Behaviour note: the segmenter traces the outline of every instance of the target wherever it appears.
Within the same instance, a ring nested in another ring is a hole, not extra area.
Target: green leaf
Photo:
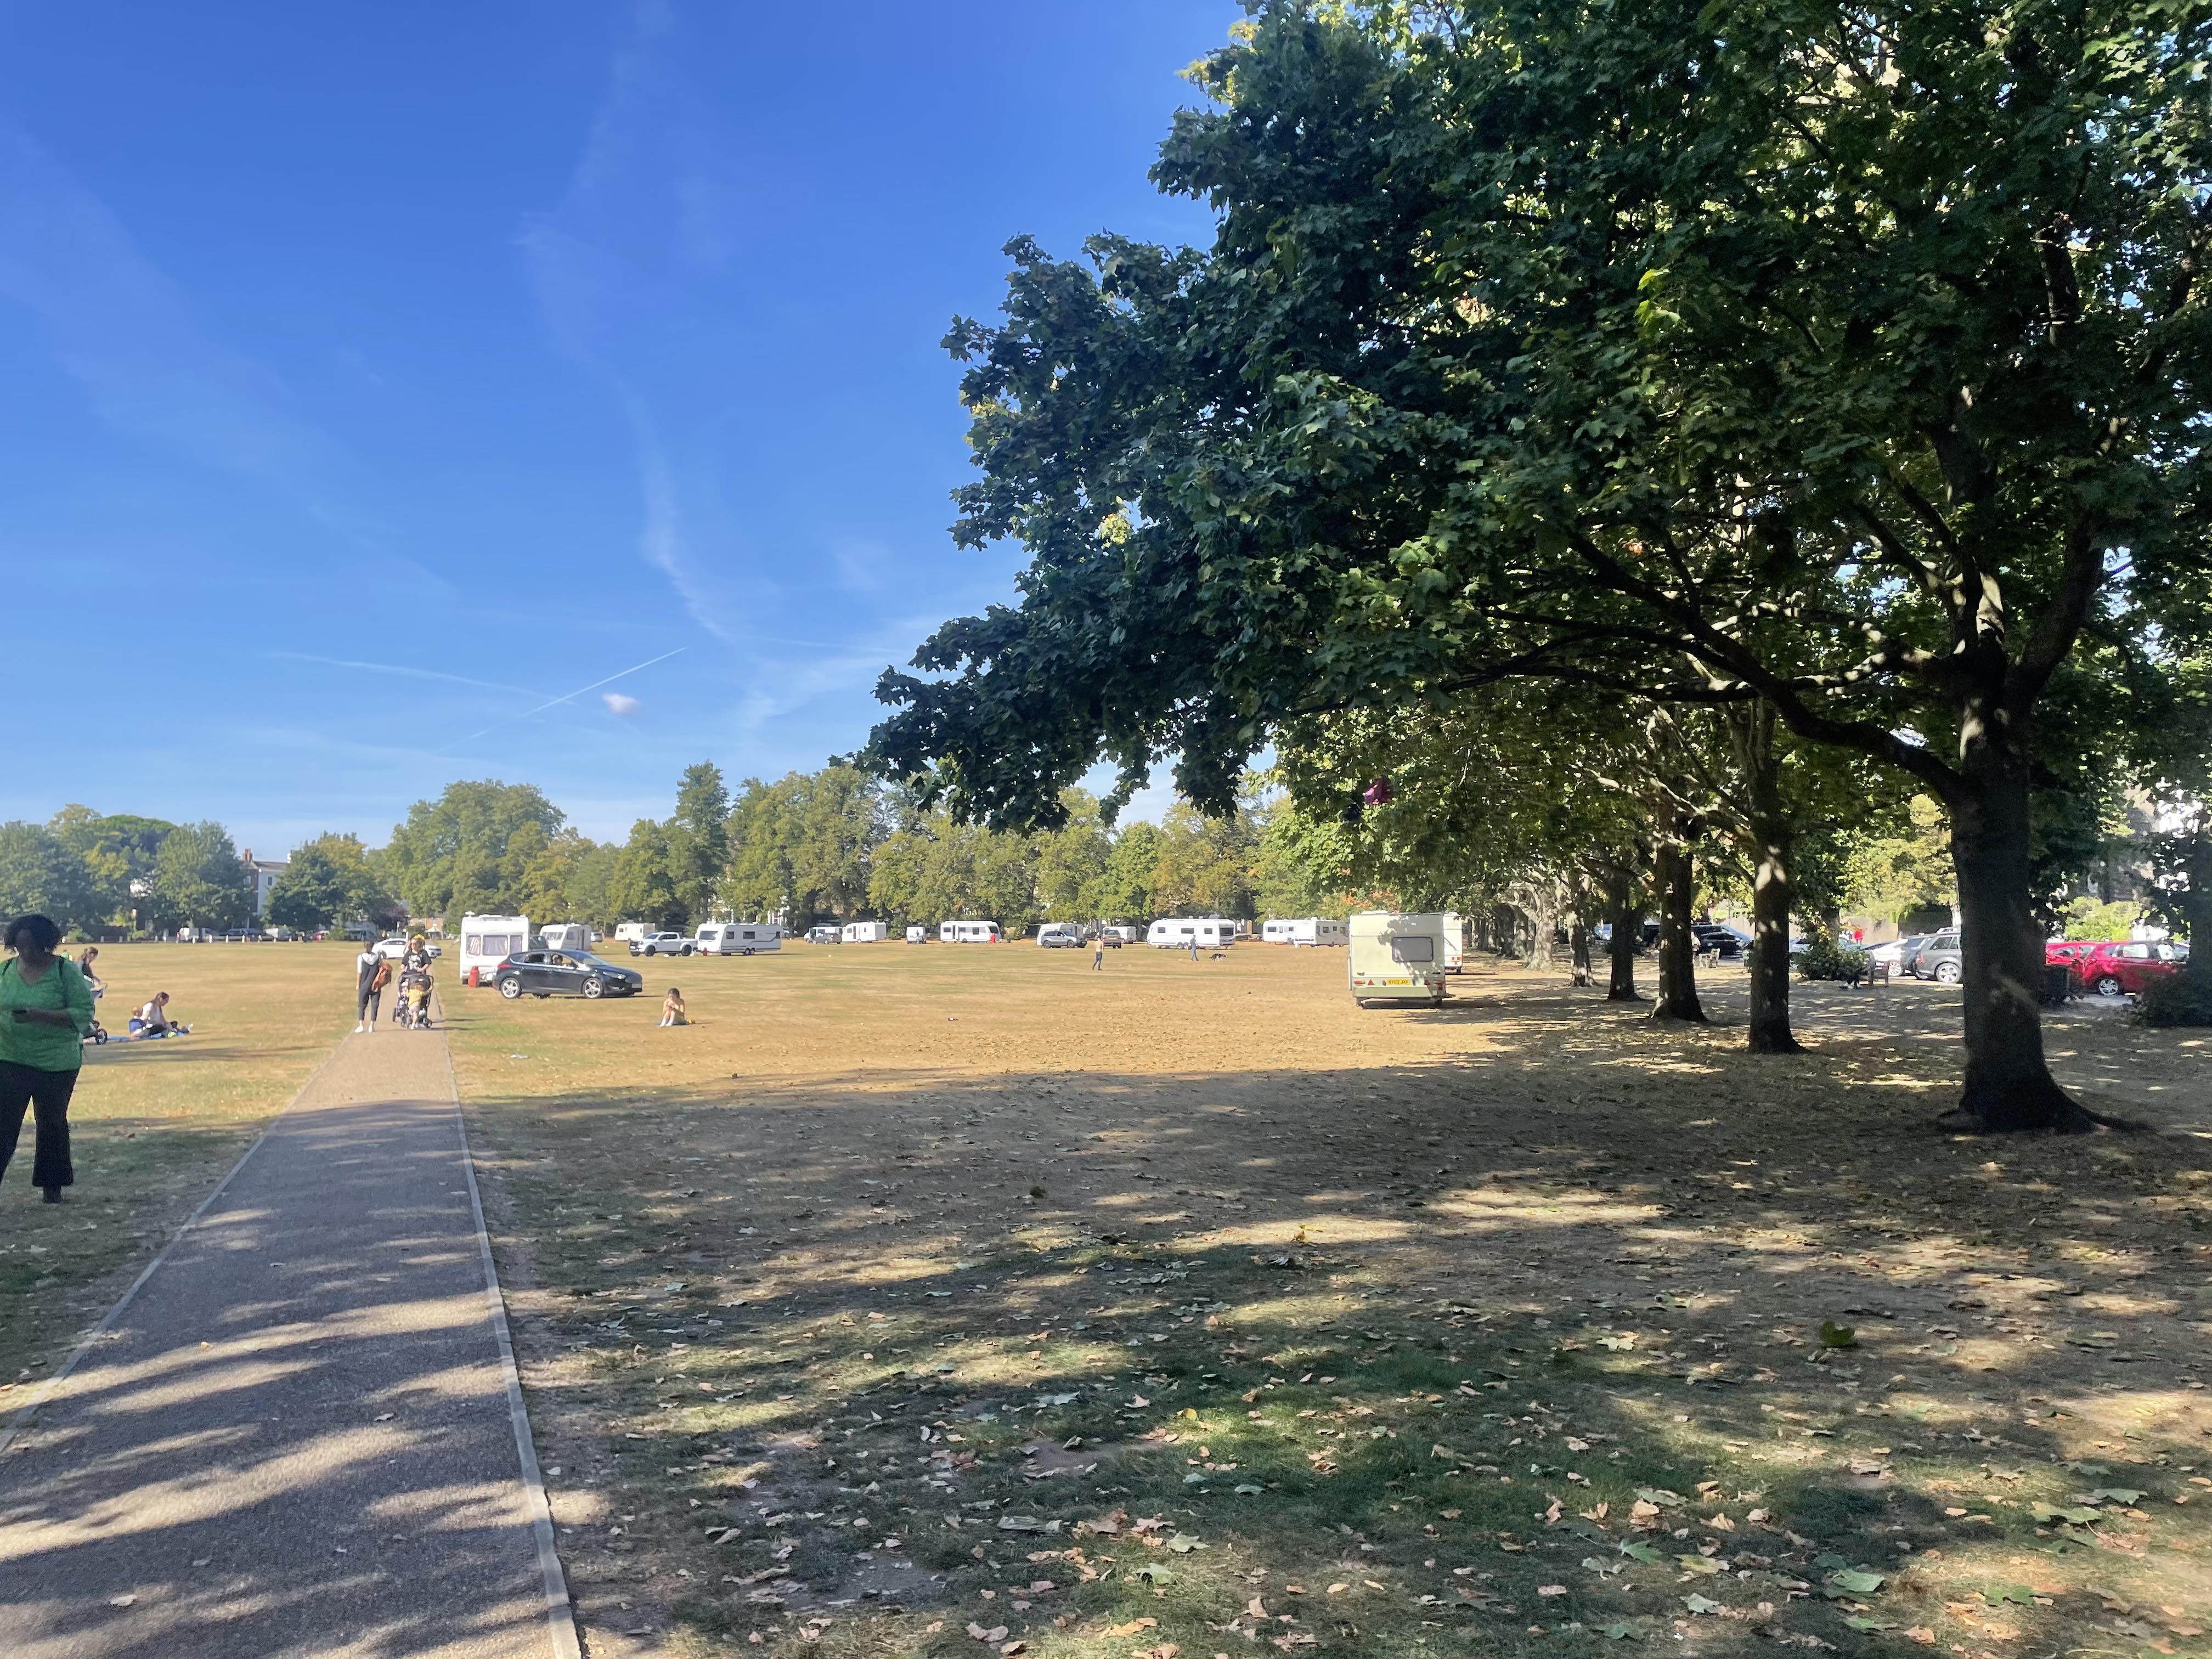
[[[1833,1574],[1830,1581],[1836,1588],[1846,1594],[1863,1596],[1873,1595],[1881,1589],[1886,1581],[1883,1575],[1859,1570],[1844,1570]]]
[[[2027,1585],[2012,1583],[1985,1589],[1984,1593],[1986,1601],[1991,1606],[2000,1606],[2008,1602],[2027,1606],[2033,1606],[2035,1597],[2033,1590]]]
[[[1209,1547],[1200,1540],[1190,1535],[1179,1534],[1168,1540],[1167,1547],[1171,1551],[1179,1554],[1187,1554],[1194,1551]]]
[[[1723,1571],[1723,1565],[1717,1559],[1696,1554],[1683,1554],[1676,1558],[1678,1564],[1686,1571],[1692,1573],[1709,1576],[1717,1575]]]
[[[1620,1553],[1626,1557],[1648,1565],[1660,1565],[1667,1559],[1662,1552],[1647,1544],[1635,1541],[1625,1541],[1620,1547]]]
[[[1164,1568],[1152,1564],[1146,1564],[1135,1569],[1132,1576],[1139,1579],[1153,1583],[1170,1582],[1175,1576]]]
[[[1242,1495],[1261,1495],[1265,1489],[1260,1485],[1249,1482],[1238,1484],[1234,1489],[1235,1493]]]
[[[1869,1632],[1893,1629],[1897,1627],[1895,1621],[1885,1621],[1866,1615],[1850,1614],[1844,1617],[1844,1623],[1853,1630]]]
[[[2088,1494],[2094,1501],[2115,1503],[2125,1505],[2134,1505],[2146,1494],[2142,1490],[2118,1488],[2099,1488]]]
[[[1636,1497],[1662,1508],[1683,1506],[1687,1501],[1684,1497],[1669,1490],[1642,1486],[1635,1488]]]
[[[1723,1610],[1724,1604],[1698,1594],[1693,1593],[1680,1598],[1684,1604],[1692,1614],[1708,1614]]]
[[[2085,1526],[2092,1524],[2104,1517],[2099,1510],[2089,1506],[2059,1506],[2037,1502],[2031,1504],[2031,1512],[2036,1520],[2045,1522],[2063,1522]]]
[[[1840,1325],[1832,1322],[1824,1321],[1820,1328],[1819,1339],[1822,1349],[1838,1350],[1852,1348],[1857,1346],[1855,1328]]]
[[[1613,1623],[1596,1627],[1600,1635],[1608,1640],[1624,1640],[1640,1641],[1643,1634],[1632,1626],[1626,1623]]]

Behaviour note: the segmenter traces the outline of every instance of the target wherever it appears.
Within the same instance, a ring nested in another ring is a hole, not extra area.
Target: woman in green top
[[[32,1176],[49,1204],[62,1202],[61,1188],[74,1182],[66,1112],[82,1062],[82,1042],[92,1022],[94,1000],[78,965],[57,956],[61,931],[44,915],[27,915],[9,923],[0,944],[15,954],[0,968],[0,1176],[15,1153],[27,1107],[35,1115],[37,1142]]]

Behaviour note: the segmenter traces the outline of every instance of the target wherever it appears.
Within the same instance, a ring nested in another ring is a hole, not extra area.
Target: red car
[[[2100,996],[2112,997],[2139,993],[2148,981],[2179,972],[2186,961],[2185,948],[2164,942],[2096,943],[2073,962],[2074,975],[2085,988]]]

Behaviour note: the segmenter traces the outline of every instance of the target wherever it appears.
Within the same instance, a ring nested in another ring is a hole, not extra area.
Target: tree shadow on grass
[[[1609,1650],[1612,1641],[1686,1635],[1712,1653],[1807,1636],[1869,1655],[2017,1639],[2072,1645],[2112,1595],[2197,1609],[2178,1530],[2203,1415],[2188,1299],[2203,1266],[2201,1154],[2176,1141],[1990,1144],[1938,1133],[1924,1036],[1878,1023],[1807,1058],[1750,1063],[1712,1034],[1655,1033],[1635,1016],[1594,1018],[1579,994],[1415,1016],[1490,1024],[1493,1046],[1436,1066],[1227,1075],[1028,1073],[981,1079],[891,1069],[714,1094],[556,1095],[476,1102],[481,1157],[500,1171],[531,1343],[533,1408],[574,1474],[556,1500],[576,1515],[628,1514],[622,1536],[569,1541],[587,1626],[648,1607],[717,1639],[751,1633],[816,1652],[974,1653],[969,1623],[1042,1654],[1092,1652],[1102,1626],[1197,1653],[1243,1639],[1371,1654],[1498,1652]]]

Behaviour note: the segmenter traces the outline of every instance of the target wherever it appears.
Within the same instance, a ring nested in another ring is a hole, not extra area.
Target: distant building
[[[242,851],[241,859],[253,880],[253,915],[258,921],[264,917],[269,896],[276,880],[289,866],[289,859],[271,860],[257,860],[251,848]]]

